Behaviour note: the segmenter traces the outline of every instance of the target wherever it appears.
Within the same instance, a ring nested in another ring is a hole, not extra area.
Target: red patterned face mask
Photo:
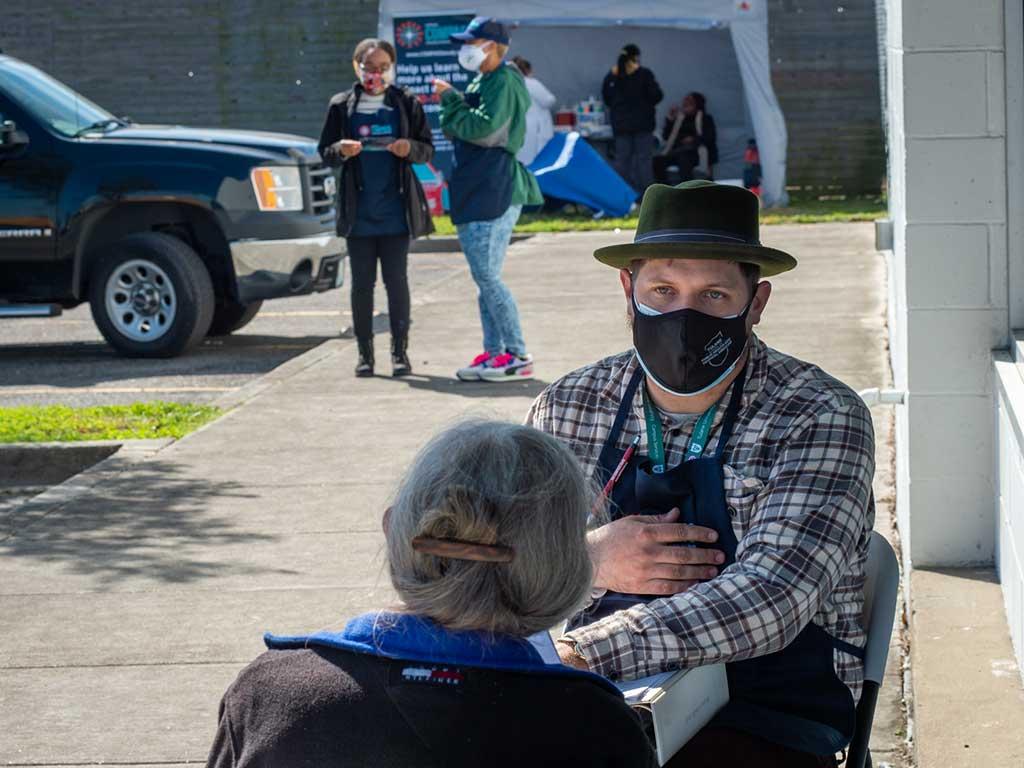
[[[384,90],[393,80],[393,70],[390,66],[382,72],[374,72],[368,71],[360,67],[360,80],[364,88],[371,93],[376,93]]]
[[[361,71],[361,82],[365,89],[371,92],[376,92],[382,89],[383,85],[383,74],[376,72],[371,72]]]

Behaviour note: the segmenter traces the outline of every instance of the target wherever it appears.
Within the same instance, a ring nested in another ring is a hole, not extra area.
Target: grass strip
[[[213,406],[155,401],[126,405],[96,406],[76,408],[60,405],[0,407],[0,443],[23,442],[68,442],[72,441],[180,438],[218,417],[222,410]]]
[[[884,198],[877,196],[861,197],[818,198],[794,199],[788,207],[780,208],[762,209],[760,219],[761,225],[830,223],[870,221],[884,216],[888,210]],[[581,211],[573,213],[524,213],[514,229],[518,233],[545,233],[558,232],[631,230],[637,226],[637,216],[593,219],[590,213]],[[436,231],[435,236],[453,236],[456,232],[448,216],[434,217]]]

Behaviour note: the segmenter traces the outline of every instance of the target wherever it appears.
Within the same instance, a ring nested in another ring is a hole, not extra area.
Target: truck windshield
[[[122,123],[110,113],[86,99],[63,84],[30,65],[12,60],[0,61],[0,90],[27,111],[54,130],[65,136],[72,137],[89,126],[105,124],[112,126]]]

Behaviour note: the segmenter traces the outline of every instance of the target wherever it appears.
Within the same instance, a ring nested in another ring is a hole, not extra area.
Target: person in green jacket
[[[454,144],[454,166],[449,182],[451,216],[478,290],[478,301],[483,333],[483,352],[455,374],[460,380],[504,382],[533,378],[533,360],[524,342],[516,301],[500,276],[512,232],[524,205],[536,205],[544,201],[535,177],[515,157],[524,141],[530,98],[521,72],[512,64],[504,61],[510,41],[507,25],[487,17],[476,17],[464,32],[450,36],[454,42],[462,42],[458,62],[466,69],[479,73],[462,94],[444,80],[435,80],[434,87],[440,98],[440,126]]]

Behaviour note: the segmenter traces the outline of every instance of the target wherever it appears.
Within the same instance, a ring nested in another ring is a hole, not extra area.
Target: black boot
[[[373,337],[367,339],[361,339],[357,340],[358,350],[358,361],[355,370],[356,377],[371,377],[374,373],[374,350]]]
[[[392,376],[397,377],[409,375],[412,371],[411,364],[407,354],[407,346],[408,338],[407,334],[402,334],[397,336],[393,336],[391,344],[392,368]]]

